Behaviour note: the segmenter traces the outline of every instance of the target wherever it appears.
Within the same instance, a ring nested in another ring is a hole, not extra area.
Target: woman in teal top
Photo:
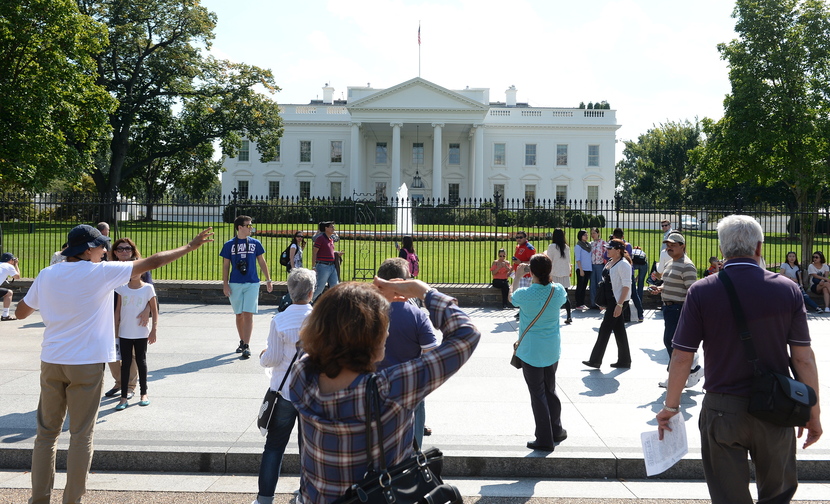
[[[532,278],[531,286],[517,289],[513,294],[513,304],[520,308],[520,334],[522,334],[542,309],[550,295],[550,301],[536,322],[524,336],[516,352],[522,363],[522,371],[530,393],[532,409],[536,425],[535,440],[527,443],[527,447],[534,450],[554,451],[554,444],[567,439],[567,433],[561,424],[561,403],[556,393],[555,376],[560,355],[559,312],[568,297],[563,286],[552,282],[550,277],[552,266],[550,258],[544,254],[537,254],[531,257],[529,264],[520,265],[519,269],[528,267]]]

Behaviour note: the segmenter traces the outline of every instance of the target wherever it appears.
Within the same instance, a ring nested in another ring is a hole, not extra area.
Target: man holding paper
[[[705,375],[704,388],[706,392],[700,414],[701,456],[712,504],[748,504],[753,502],[748,488],[750,477],[747,453],[751,454],[755,467],[759,502],[790,502],[797,488],[795,431],[790,427],[781,427],[754,417],[747,412],[754,368],[747,359],[726,289],[717,275],[711,275],[690,286],[672,343],[673,347],[665,406],[657,415],[659,435],[661,439],[670,419],[679,412],[682,392],[687,379],[694,354],[702,342],[704,347]],[[764,236],[760,226],[752,217],[733,215],[725,218],[717,225],[721,252],[726,259],[724,269],[738,289],[740,304],[748,319],[748,326],[761,366],[786,375],[790,359],[800,381],[819,391],[815,358],[811,348],[805,308],[796,284],[759,266]],[[816,442],[822,434],[818,402],[811,411],[804,448]],[[798,438],[802,436],[804,428],[799,427]]]

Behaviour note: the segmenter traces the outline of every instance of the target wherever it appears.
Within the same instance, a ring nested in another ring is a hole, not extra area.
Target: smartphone
[[[401,249],[400,248],[397,241],[395,241],[393,242],[396,249],[397,250]]]

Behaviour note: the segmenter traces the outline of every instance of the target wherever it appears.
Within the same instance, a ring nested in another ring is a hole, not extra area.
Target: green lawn
[[[516,241],[509,239],[517,229],[491,226],[429,226],[415,226],[416,233],[433,233],[442,237],[436,242],[416,238],[416,250],[420,258],[420,278],[430,283],[490,283],[489,267],[499,247],[504,247],[511,256]],[[48,223],[7,223],[2,224],[3,250],[12,252],[19,257],[23,277],[34,277],[40,269],[48,265],[52,253],[59,249],[72,225]],[[400,238],[385,232],[394,232],[394,226],[337,225],[338,232],[345,236],[335,247],[344,251],[343,279],[370,277],[382,260],[397,255],[392,241]],[[112,233],[112,238],[129,237],[135,241],[145,256],[185,244],[209,223],[153,222],[123,221]],[[232,225],[214,222],[215,242],[205,245],[198,251],[153,273],[154,278],[173,280],[221,280],[221,260],[218,255],[223,243],[232,237]],[[689,231],[684,233],[687,239],[687,252],[698,268],[700,277],[708,266],[708,257],[719,254],[715,231]],[[662,231],[628,229],[625,234],[628,241],[643,248],[652,262],[658,259],[662,236]],[[790,249],[800,254],[800,243],[785,236],[772,234],[766,237],[765,256],[768,264],[779,264]],[[278,264],[278,256],[289,243],[289,237],[262,236],[261,240],[267,252],[266,257],[274,280],[284,280],[287,272]],[[304,230],[309,237],[315,229],[315,225],[255,224],[259,231],[285,231]],[[531,241],[541,253],[546,250],[552,228],[526,229],[531,235]],[[374,240],[347,239],[348,234],[355,231],[376,231],[384,235]],[[498,233],[499,238],[475,241],[457,234]],[[830,241],[825,234],[816,238],[815,249],[828,252]],[[566,228],[566,236],[573,249],[578,229]],[[607,236],[611,229],[600,230]],[[310,260],[310,247],[306,254]]]

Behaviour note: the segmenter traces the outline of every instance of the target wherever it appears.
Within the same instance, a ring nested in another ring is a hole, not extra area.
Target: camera
[[[246,259],[239,259],[236,263],[236,267],[239,272],[243,275],[247,274],[248,268],[248,263]]]

